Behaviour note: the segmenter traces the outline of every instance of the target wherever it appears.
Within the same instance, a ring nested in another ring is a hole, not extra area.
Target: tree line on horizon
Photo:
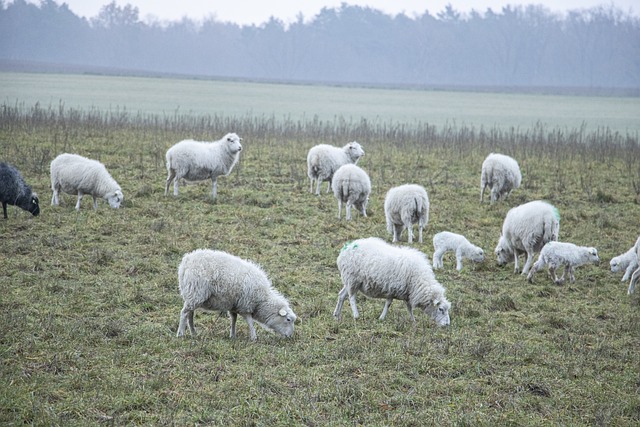
[[[434,16],[428,12],[411,17],[404,14],[392,16],[372,8],[343,4],[336,8],[324,8],[308,22],[300,14],[297,21],[287,24],[273,17],[261,25],[240,25],[210,17],[197,22],[188,18],[167,22],[143,22],[137,8],[130,5],[120,6],[113,1],[102,7],[98,15],[89,19],[75,15],[65,3],[59,4],[53,0],[41,0],[39,5],[20,0],[7,4],[0,0],[0,61],[24,61],[199,76],[305,82],[438,86],[636,88],[640,87],[640,19],[610,5],[555,14],[540,5],[506,6],[498,13],[490,9],[462,14],[450,5]]]

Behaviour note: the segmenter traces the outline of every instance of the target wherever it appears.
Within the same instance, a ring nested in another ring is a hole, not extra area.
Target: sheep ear
[[[284,317],[285,316],[287,315],[287,310],[285,308],[281,308],[278,313],[279,315]]]

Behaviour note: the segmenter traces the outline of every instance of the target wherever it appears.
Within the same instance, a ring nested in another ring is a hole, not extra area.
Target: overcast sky
[[[265,23],[272,15],[286,23],[294,21],[300,12],[307,22],[324,7],[339,7],[342,2],[352,5],[369,6],[389,14],[404,13],[409,16],[420,15],[427,9],[432,16],[441,11],[449,3],[458,11],[466,12],[472,9],[483,12],[489,7],[498,13],[503,6],[508,4],[515,5],[540,4],[555,12],[562,12],[567,10],[588,8],[600,5],[614,5],[626,12],[631,12],[637,16],[640,9],[640,2],[636,0],[617,0],[613,1],[593,0],[534,0],[528,1],[510,0],[115,0],[120,7],[129,4],[138,7],[140,18],[146,21],[151,18],[163,21],[167,20],[174,21],[186,16],[195,20],[213,16],[218,20],[234,22],[243,25]],[[102,6],[111,2],[111,0],[55,0],[58,4],[66,3],[75,14],[89,18],[96,16]],[[38,4],[40,0],[27,0]]]

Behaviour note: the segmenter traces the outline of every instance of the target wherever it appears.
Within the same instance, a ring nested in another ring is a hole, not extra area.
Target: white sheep
[[[463,264],[463,259],[469,259],[475,262],[484,262],[484,253],[481,248],[472,244],[463,235],[445,231],[436,234],[433,238],[434,253],[433,256],[433,269],[443,268],[443,255],[449,251],[454,251],[456,258],[456,267],[457,271],[461,271]]]
[[[32,189],[26,182],[19,171],[15,167],[8,163],[0,162],[0,201],[2,204],[4,220],[8,218],[7,211],[7,205],[14,205],[30,212],[34,217],[40,214],[39,199],[36,193],[32,192]]]
[[[80,210],[81,200],[85,194],[90,194],[93,198],[93,206],[96,210],[98,206],[97,199],[102,198],[108,202],[111,208],[119,208],[124,198],[121,188],[109,173],[104,165],[98,161],[86,158],[80,155],[64,153],[56,157],[50,164],[51,185],[53,195],[51,204],[55,206],[59,205],[59,191],[69,194],[77,194],[76,210]]]
[[[248,323],[251,340],[255,341],[257,337],[253,323],[254,320],[266,328],[270,329],[286,337],[291,337],[294,331],[294,323],[297,317],[286,298],[273,287],[265,272],[256,264],[224,252],[205,249],[199,249],[184,255],[178,269],[179,287],[184,303],[181,313],[177,336],[183,336],[187,324],[192,335],[195,335],[194,320],[194,311],[198,308],[229,313],[231,322],[230,337],[234,338],[236,334],[236,321],[239,313]]]
[[[320,196],[320,188],[322,181],[328,181],[327,193],[331,188],[331,182],[334,174],[340,167],[346,164],[356,164],[365,153],[361,146],[358,142],[354,141],[340,148],[325,144],[320,144],[315,146],[310,149],[307,156],[308,176],[310,179],[310,192],[313,192],[313,187],[314,181],[317,181],[316,190],[316,194]]]
[[[617,273],[615,272],[625,271],[621,281],[625,282],[625,281],[629,280],[632,274],[639,266],[638,258],[636,254],[636,249],[634,245],[626,252],[620,255],[615,257],[610,260],[610,264],[611,272]]]
[[[385,196],[384,207],[385,215],[386,219],[387,231],[393,235],[393,242],[398,242],[401,232],[406,228],[408,232],[408,242],[413,243],[413,224],[418,224],[419,239],[419,243],[422,243],[423,228],[427,227],[429,216],[429,199],[426,191],[422,186],[415,184],[405,184],[390,189]]]
[[[558,240],[560,224],[560,216],[558,210],[549,203],[541,201],[532,201],[509,210],[504,221],[500,238],[495,250],[498,262],[501,266],[513,260],[515,264],[514,272],[518,274],[518,258],[520,254],[526,254],[527,258],[521,274],[526,275],[531,267],[535,253],[539,252],[546,243]]]
[[[570,282],[575,282],[574,270],[578,267],[590,263],[598,263],[600,260],[596,248],[590,247],[578,246],[572,243],[549,241],[542,249],[537,260],[528,274],[527,280],[532,283],[534,274],[540,269],[547,265],[550,276],[556,284],[560,284],[564,283],[565,273],[569,275]],[[556,271],[560,266],[564,266],[562,277],[558,278]]]
[[[371,183],[368,174],[362,169],[354,164],[347,164],[340,167],[335,173],[332,180],[332,186],[334,195],[338,202],[338,218],[341,219],[342,204],[346,202],[346,219],[351,221],[351,206],[355,206],[356,209],[361,212],[362,216],[366,217],[366,210],[371,189]]]
[[[425,254],[413,248],[393,246],[378,238],[372,237],[350,242],[344,245],[337,259],[337,263],[344,286],[339,293],[337,305],[333,314],[337,319],[341,319],[341,312],[344,301],[348,295],[354,319],[359,317],[356,302],[356,293],[361,292],[370,298],[383,298],[387,300],[379,320],[384,319],[394,299],[405,301],[411,320],[415,321],[413,309],[417,307],[429,315],[440,326],[450,325],[449,311],[451,306],[445,297],[445,290],[435,277]]]
[[[178,196],[179,181],[183,179],[189,181],[212,180],[212,199],[217,198],[217,180],[220,175],[228,176],[239,159],[240,151],[242,150],[241,139],[236,133],[229,133],[221,139],[213,142],[205,142],[190,140],[184,140],[177,143],[168,149],[166,153],[166,165],[168,173],[165,190],[165,197],[173,180],[174,186],[173,196]]]
[[[640,281],[640,267],[639,267],[632,273],[628,289],[628,295],[634,294],[635,290],[635,286],[639,279]],[[640,260],[640,236],[639,236],[634,246],[634,248],[636,252],[636,256],[637,260]]]
[[[485,188],[489,187],[491,191],[491,204],[498,200],[508,197],[512,190],[520,187],[522,178],[519,166],[516,160],[506,155],[492,153],[487,156],[482,165],[481,180],[481,189],[480,202],[482,202]]]

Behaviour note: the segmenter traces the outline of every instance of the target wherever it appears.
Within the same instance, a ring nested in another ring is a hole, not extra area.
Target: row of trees
[[[419,85],[619,87],[640,88],[640,19],[611,6],[571,11],[559,16],[540,6],[504,7],[499,13],[492,10],[462,14],[449,6],[435,16],[426,11],[420,16],[388,15],[374,9],[343,4],[340,8],[325,8],[308,22],[301,18],[288,25],[274,18],[259,26],[243,26],[210,18],[197,22],[188,19],[172,22],[142,22],[137,8],[109,3],[92,19],[79,18],[64,4],[43,0],[38,6],[21,0],[7,4],[0,0],[0,59],[7,61],[33,61],[169,73],[237,78],[354,83]]]

